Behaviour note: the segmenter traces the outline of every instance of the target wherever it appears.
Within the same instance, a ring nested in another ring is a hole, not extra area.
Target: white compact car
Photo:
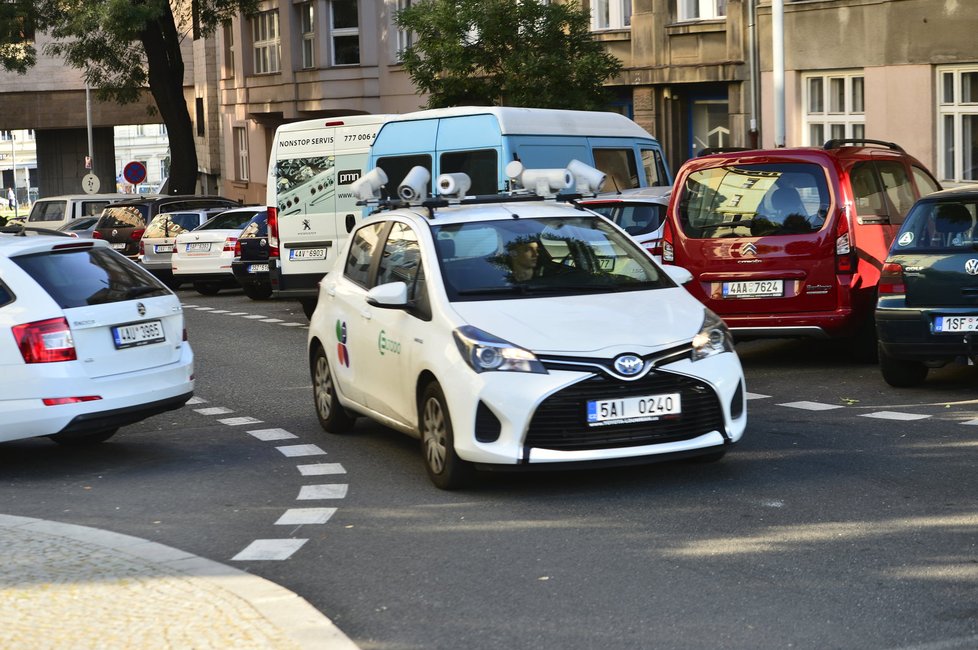
[[[0,337],[0,442],[45,435],[62,444],[96,443],[108,439],[120,427],[181,406],[192,396],[194,385],[194,356],[186,335],[181,304],[174,294],[146,271],[110,248],[105,241],[49,236],[0,236],[0,329],[6,333]]]
[[[232,272],[232,262],[235,256],[235,245],[243,227],[257,214],[266,210],[265,206],[248,206],[223,211],[195,229],[177,236],[174,241],[174,246],[170,260],[174,283],[190,282],[198,293],[205,295],[215,295],[223,288],[239,287]]]
[[[658,261],[661,261],[663,229],[672,189],[666,185],[642,188],[628,189],[610,194],[600,195],[594,198],[582,200],[581,204],[613,221],[623,229]]]
[[[173,280],[171,260],[176,237],[202,225],[215,215],[227,209],[222,207],[174,212],[160,213],[155,216],[146,228],[139,242],[138,262],[151,273],[173,289],[179,288],[180,283]]]
[[[559,465],[631,463],[694,456],[716,461],[742,437],[746,426],[745,380],[725,324],[679,285],[692,277],[683,268],[662,269],[619,226],[574,204],[516,196],[430,201],[377,213],[357,225],[322,283],[309,331],[308,348],[316,411],[325,431],[346,431],[360,414],[420,439],[428,474],[435,485],[448,490],[464,485],[478,466],[515,469]]]

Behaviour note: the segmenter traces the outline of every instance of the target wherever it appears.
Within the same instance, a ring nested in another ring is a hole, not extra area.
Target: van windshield
[[[717,167],[692,172],[686,179],[678,208],[679,222],[685,234],[693,238],[754,237],[769,235],[798,235],[819,231],[825,223],[830,207],[830,197],[824,173],[819,165],[804,163],[768,163]]]

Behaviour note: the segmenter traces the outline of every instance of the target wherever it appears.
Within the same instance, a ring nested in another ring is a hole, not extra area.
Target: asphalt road
[[[340,437],[321,433],[314,413],[305,354],[306,320],[295,302],[252,302],[236,291],[206,298],[182,289],[191,341],[197,356],[197,403],[127,428],[109,442],[89,450],[63,449],[44,439],[0,444],[0,512],[92,526],[150,539],[245,569],[296,591],[334,620],[361,648],[383,650],[453,648],[911,648],[919,650],[978,647],[978,405],[975,368],[941,368],[918,390],[887,388],[875,368],[850,361],[842,347],[808,341],[760,341],[738,344],[751,392],[748,430],[742,443],[717,464],[672,463],[622,469],[531,474],[487,474],[470,490],[448,494],[429,485],[415,440],[361,420],[355,432]],[[285,558],[252,560],[259,539]],[[324,523],[295,523],[298,510],[328,518]],[[290,554],[275,543],[304,539]]]

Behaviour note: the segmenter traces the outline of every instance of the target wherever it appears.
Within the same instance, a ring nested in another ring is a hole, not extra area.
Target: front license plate
[[[154,251],[157,253],[173,253],[173,244],[159,244],[154,246]]]
[[[311,248],[307,249],[290,249],[290,260],[322,260],[326,258],[326,248]]]
[[[681,397],[679,393],[664,394],[632,397],[610,400],[595,400],[587,402],[587,421],[590,426],[599,426],[648,421],[655,420],[662,416],[681,414]]]
[[[978,331],[978,316],[937,316],[934,320],[934,331],[939,332],[971,332]]]
[[[250,264],[247,268],[248,272],[250,273],[269,272],[269,264]]]
[[[724,282],[722,286],[722,294],[724,298],[776,297],[783,296],[783,280],[757,280],[755,281],[744,281]]]
[[[160,320],[153,320],[144,322],[118,326],[112,329],[116,349],[122,349],[150,344],[165,341],[165,334]]]
[[[208,242],[198,242],[194,243],[188,243],[186,246],[186,252],[205,252],[210,251],[211,244]]]
[[[126,248],[126,244],[124,243],[112,243],[111,245],[113,249],[121,250]]]

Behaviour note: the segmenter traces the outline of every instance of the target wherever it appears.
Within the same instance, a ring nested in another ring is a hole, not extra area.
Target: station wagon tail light
[[[839,210],[836,232],[835,248],[836,260],[836,273],[841,274],[850,274],[855,272],[856,265],[850,239],[850,234],[848,224],[848,213],[846,209]]]
[[[236,240],[234,247],[234,256],[236,257],[240,257],[241,255],[241,246],[240,241]]]
[[[662,262],[675,263],[675,255],[673,241],[673,234],[670,222],[667,220],[663,227],[663,237],[661,241],[661,258]]]
[[[103,239],[103,235],[97,230],[93,230],[92,233],[92,238],[95,239]]]
[[[136,229],[131,232],[130,239],[136,241],[140,241],[146,229]]]
[[[230,252],[234,253],[237,249],[237,237],[227,237],[224,244],[223,252]]]
[[[533,353],[483,331],[471,326],[462,326],[453,331],[454,339],[463,358],[473,370],[479,373],[493,371],[503,371],[547,374],[546,369]]]
[[[878,295],[883,295],[906,294],[906,289],[903,273],[903,268],[899,263],[888,262],[883,265],[880,280],[878,286]]]
[[[12,330],[19,349],[25,362],[29,364],[68,361],[76,360],[77,358],[72,335],[65,318],[61,317],[14,326]]]
[[[55,398],[43,398],[42,401],[45,406],[51,406],[77,403],[101,400],[101,396],[94,395],[92,396],[84,396]]]
[[[698,361],[720,353],[733,351],[733,341],[729,329],[721,318],[711,310],[705,309],[704,319],[700,331],[693,337],[691,360]]]
[[[145,255],[145,245],[143,240],[140,240],[139,245],[139,255],[141,256]]]
[[[645,245],[646,250],[653,256],[662,256],[663,248],[663,244],[662,240],[653,240],[655,241],[647,242]]]
[[[269,206],[267,209],[267,221],[269,257],[275,258],[279,257],[279,233],[277,215],[277,208]]]

